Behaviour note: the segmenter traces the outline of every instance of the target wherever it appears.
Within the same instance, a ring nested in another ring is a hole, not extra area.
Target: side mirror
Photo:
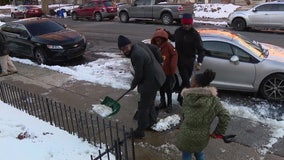
[[[231,62],[236,65],[239,64],[239,57],[235,55],[230,58],[230,62]]]

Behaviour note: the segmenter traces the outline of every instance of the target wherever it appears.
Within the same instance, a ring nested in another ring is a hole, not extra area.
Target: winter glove
[[[197,63],[195,66],[195,70],[199,71],[201,68],[202,64],[201,63]]]
[[[213,133],[209,135],[211,136],[209,137],[221,139],[223,138],[223,135]]]
[[[211,135],[210,133],[210,137],[214,138],[223,139],[224,142],[226,143],[230,143],[236,140],[234,138],[237,136],[235,135],[225,135],[225,136],[217,134],[212,133]]]

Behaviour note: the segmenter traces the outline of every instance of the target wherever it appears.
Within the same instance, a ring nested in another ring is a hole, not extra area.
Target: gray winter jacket
[[[161,86],[162,86],[166,79],[166,77],[162,68],[161,64],[157,60],[160,55],[161,60],[162,59],[161,54],[154,53],[150,47],[146,44],[142,43],[137,43],[132,46],[131,55],[131,61],[133,68],[135,72],[134,78],[132,82],[131,86],[138,86],[138,92],[140,93],[144,93],[151,92],[159,90]],[[158,48],[157,47],[153,45],[150,46]]]

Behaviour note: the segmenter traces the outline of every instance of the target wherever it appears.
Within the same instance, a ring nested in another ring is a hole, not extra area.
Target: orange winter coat
[[[177,69],[178,55],[176,50],[172,44],[168,41],[168,36],[167,32],[166,32],[162,29],[156,31],[155,32],[152,39],[151,38],[151,43],[156,45],[159,47],[162,54],[163,60],[163,64],[162,66],[164,71],[166,75],[173,75],[176,73]],[[162,44],[158,45],[155,42],[155,38],[157,38],[158,37],[162,38],[165,40]]]

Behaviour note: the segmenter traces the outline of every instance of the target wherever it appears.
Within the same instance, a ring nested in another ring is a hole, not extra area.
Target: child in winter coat
[[[170,113],[172,110],[172,93],[176,82],[175,78],[175,74],[177,70],[177,67],[178,55],[173,45],[169,42],[168,41],[168,36],[167,32],[164,31],[164,29],[157,29],[154,33],[152,40],[151,38],[151,43],[158,46],[162,55],[163,59],[163,63],[162,66],[166,76],[166,80],[162,87],[161,86],[160,93],[161,98],[160,100],[159,109],[166,108],[167,108],[167,112]],[[167,102],[166,104],[166,100],[165,93],[167,96]]]
[[[177,140],[176,145],[182,152],[182,160],[192,160],[192,154],[194,154],[196,160],[205,160],[205,154],[201,151],[208,145],[210,136],[210,128],[211,124],[215,117],[218,117],[218,123],[212,135],[223,135],[227,128],[230,118],[228,111],[223,107],[217,95],[217,88],[208,86],[215,77],[215,73],[211,70],[205,70],[204,72],[193,76],[191,80],[191,87],[183,89],[181,93],[183,97],[183,104],[182,108],[184,116],[184,119],[181,125],[180,131],[177,135]]]

